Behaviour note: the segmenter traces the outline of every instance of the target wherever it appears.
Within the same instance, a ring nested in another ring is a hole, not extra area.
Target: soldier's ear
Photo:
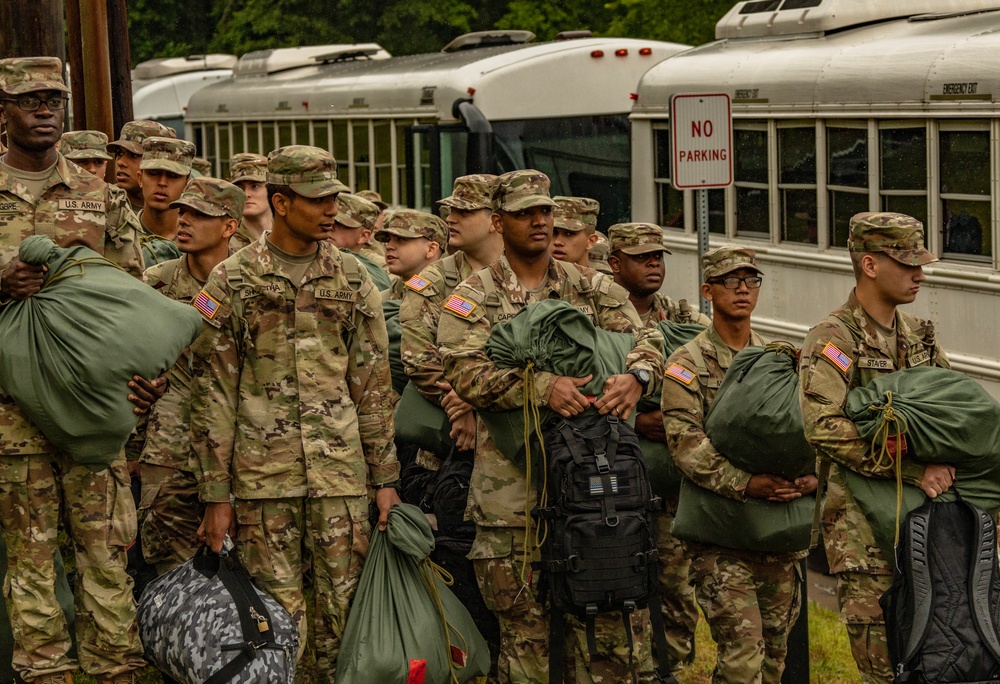
[[[618,256],[612,254],[608,258],[607,262],[612,271],[612,272],[616,274],[620,272],[620,259]]]
[[[491,220],[493,228],[498,234],[503,235],[503,230],[502,217],[499,212],[493,212],[491,215]]]
[[[701,294],[706,300],[711,301],[713,300],[711,286],[708,282],[702,284],[700,290]]]

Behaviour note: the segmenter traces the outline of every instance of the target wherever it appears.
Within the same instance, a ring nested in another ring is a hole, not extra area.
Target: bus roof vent
[[[234,55],[222,54],[204,54],[185,57],[165,58],[152,59],[139,63],[132,72],[132,78],[136,80],[152,80],[184,73],[217,69],[232,69],[237,63],[237,59]]]
[[[237,63],[234,69],[234,77],[251,77],[262,76],[288,70],[316,65],[320,63],[351,59],[387,59],[392,56],[379,45],[374,43],[342,44],[258,50],[244,54]]]
[[[525,30],[496,30],[494,31],[483,31],[470,33],[459,36],[446,45],[440,52],[448,53],[484,47],[511,45],[527,43],[534,40],[536,34]]]
[[[930,13],[967,12],[996,8],[999,0],[867,0],[744,0],[736,4],[716,25],[716,38],[721,39],[825,33],[861,25],[894,19],[907,18]]]
[[[564,31],[557,33],[553,40],[559,41],[592,38],[594,34],[589,30],[572,30],[570,31]]]

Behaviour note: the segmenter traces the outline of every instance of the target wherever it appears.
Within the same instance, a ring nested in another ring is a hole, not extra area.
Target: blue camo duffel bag
[[[203,546],[195,557],[150,583],[140,598],[137,615],[142,643],[149,663],[182,684],[293,684],[298,646],[297,626],[291,616],[275,599],[255,587],[246,571],[233,552],[218,554]]]

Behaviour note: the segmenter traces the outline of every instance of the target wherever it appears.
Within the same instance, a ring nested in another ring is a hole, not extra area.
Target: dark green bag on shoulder
[[[396,300],[384,301],[382,305],[389,342],[388,355],[393,389],[401,396],[409,379],[405,372],[405,368],[401,359],[401,339],[402,333],[399,315],[400,301]]]
[[[202,329],[202,316],[194,307],[169,299],[86,247],[59,248],[46,236],[30,236],[21,243],[19,257],[25,263],[46,265],[48,269],[41,291],[24,300],[10,302],[0,313],[0,383],[49,441],[80,463],[96,471],[107,468],[119,455],[136,423],[127,385],[136,374],[151,380],[170,368]]]
[[[450,437],[451,425],[444,410],[423,396],[410,381],[405,387],[394,411],[395,437],[397,442],[404,444],[411,444],[428,451],[432,452],[440,458],[446,458],[452,449],[453,443]]]

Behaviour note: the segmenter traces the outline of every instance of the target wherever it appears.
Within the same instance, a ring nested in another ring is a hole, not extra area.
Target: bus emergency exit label
[[[733,182],[731,101],[728,94],[678,94],[671,98],[671,120],[672,154],[671,164],[672,182],[677,189],[704,188],[716,188],[730,186]]]

